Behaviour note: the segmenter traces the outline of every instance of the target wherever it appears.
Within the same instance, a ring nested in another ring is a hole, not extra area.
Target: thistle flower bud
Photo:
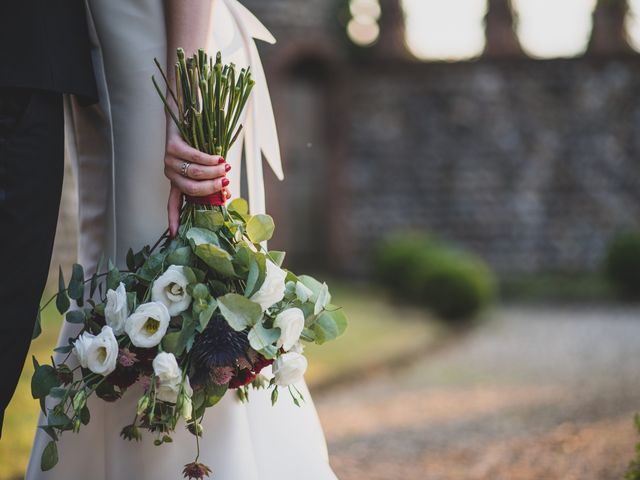
[[[192,422],[187,424],[187,428],[190,433],[195,436],[202,437],[203,432],[203,428],[201,424],[197,424],[194,422]]]

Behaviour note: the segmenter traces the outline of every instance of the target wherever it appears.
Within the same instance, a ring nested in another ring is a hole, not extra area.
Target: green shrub
[[[411,276],[416,260],[422,256],[425,249],[432,245],[432,240],[427,235],[415,232],[408,232],[401,234],[392,234],[379,243],[374,250],[373,257],[373,273],[376,280],[383,285],[393,288],[395,290],[404,290],[407,286],[406,278]]]
[[[640,299],[640,232],[636,231],[634,232],[627,232],[619,235],[614,238],[609,245],[606,260],[606,273],[609,280],[614,286],[619,294],[625,298]]]
[[[450,248],[425,235],[412,233],[401,235],[395,234],[387,239],[376,249],[374,259],[374,269],[377,280],[406,298],[425,305],[443,319],[458,321],[472,318],[491,302],[495,295],[495,282],[494,275],[484,262],[473,255]]]

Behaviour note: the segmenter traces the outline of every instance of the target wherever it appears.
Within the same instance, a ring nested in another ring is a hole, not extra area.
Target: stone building
[[[349,15],[345,0],[243,0],[244,4],[261,18],[279,40],[278,45],[261,47],[279,124],[286,180],[281,184],[272,176],[267,179],[268,206],[276,220],[277,234],[270,246],[290,251],[289,265],[357,275],[366,274],[371,246],[390,231],[419,228],[480,254],[501,273],[553,271],[592,271],[599,267],[608,241],[618,230],[639,226],[640,211],[640,57],[627,47],[620,18],[626,7],[622,0],[601,0],[594,14],[594,34],[586,55],[574,59],[534,60],[523,53],[513,29],[514,18],[508,0],[490,0],[486,21],[487,44],[484,55],[475,60],[453,63],[418,61],[409,54],[404,43],[403,18],[399,0],[381,0],[380,38],[374,46],[364,49],[349,43],[344,30]]]

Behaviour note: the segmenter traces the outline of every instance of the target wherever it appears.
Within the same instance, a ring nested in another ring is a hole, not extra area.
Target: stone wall
[[[348,199],[343,231],[336,232],[342,247],[351,250],[349,268],[359,271],[365,266],[361,259],[371,242],[390,228],[421,228],[483,255],[494,267],[503,272],[578,271],[598,269],[607,243],[618,230],[638,225],[640,218],[640,58],[632,57],[602,61],[585,58],[572,60],[495,62],[486,60],[453,65],[435,64],[391,68],[365,67],[353,71],[353,104],[344,113],[349,115],[344,198]]]

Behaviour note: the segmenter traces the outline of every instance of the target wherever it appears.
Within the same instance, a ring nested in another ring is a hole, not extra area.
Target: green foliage
[[[624,477],[624,480],[640,480],[640,442],[635,445],[635,452],[636,456],[630,463]],[[640,433],[640,415],[636,414],[634,417],[634,422],[636,430]]]
[[[242,331],[256,324],[262,318],[262,311],[260,305],[239,294],[231,293],[217,299],[220,310],[222,314],[233,329],[237,331]]]
[[[609,245],[606,259],[605,270],[608,278],[622,297],[636,300],[640,299],[640,231],[634,231],[620,234],[613,239]]]
[[[392,289],[397,295],[425,305],[443,319],[455,321],[467,320],[474,317],[495,298],[496,284],[493,273],[483,261],[473,255],[445,246],[425,234],[412,233],[396,234],[383,241],[375,251],[373,264],[375,278],[382,284]]]

